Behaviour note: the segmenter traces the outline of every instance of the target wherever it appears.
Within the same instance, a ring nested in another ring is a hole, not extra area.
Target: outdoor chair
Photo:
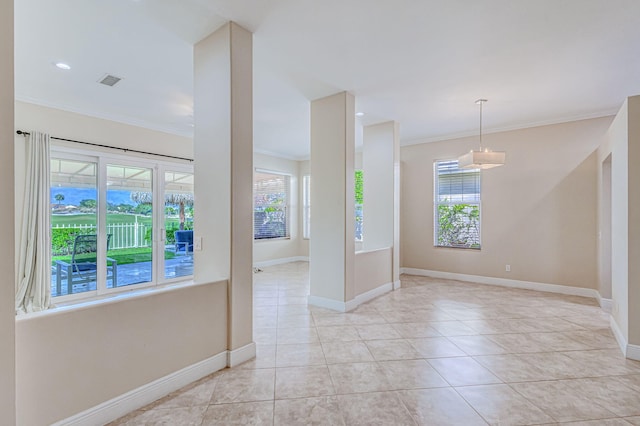
[[[175,244],[175,253],[177,254],[183,251],[185,255],[192,254],[193,252],[193,230],[181,230],[174,232]]]
[[[67,279],[67,294],[73,294],[73,286],[81,284],[85,285],[96,282],[97,278],[97,235],[93,234],[87,235],[77,235],[74,239],[70,262],[59,260],[55,261],[56,284],[57,294],[60,295],[63,277]],[[114,288],[117,287],[117,260],[107,257],[107,280],[111,279]],[[107,250],[109,249],[111,234],[107,234]]]

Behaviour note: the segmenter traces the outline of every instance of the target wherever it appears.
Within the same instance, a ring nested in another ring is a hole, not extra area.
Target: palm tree
[[[54,196],[54,197],[57,202],[58,202],[58,206],[60,206],[62,201],[66,198],[65,197],[63,194],[59,193]]]
[[[193,207],[194,201],[193,193],[165,193],[165,204],[179,205],[179,229],[184,231],[185,221],[185,206]],[[149,192],[131,192],[130,199],[139,204],[152,204],[152,194]]]

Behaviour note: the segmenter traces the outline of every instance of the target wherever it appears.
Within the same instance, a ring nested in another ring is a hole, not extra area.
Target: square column
[[[252,341],[252,313],[253,181],[252,84],[252,34],[231,21],[194,46],[194,115],[195,123],[194,146],[195,168],[195,262],[194,279],[198,284],[228,279],[228,348],[231,352],[229,365],[233,365],[255,356],[255,345]],[[201,238],[201,250],[197,252],[198,238]],[[238,353],[239,358],[234,358],[234,353]]]
[[[341,311],[347,310],[346,302],[354,298],[355,221],[354,190],[355,114],[354,96],[345,92],[322,98],[311,102],[311,204],[313,208],[311,222],[311,236],[309,245],[310,261],[310,289],[309,304]]]
[[[0,412],[5,425],[15,424],[16,419],[15,414],[15,303],[15,244],[14,227],[10,225],[14,223],[14,144],[15,138],[14,127],[14,0],[0,0],[0,26],[2,33],[0,40],[0,143],[3,154],[0,160],[0,192],[4,197],[4,205],[0,212],[0,219],[5,225],[0,231],[3,243],[0,249],[0,267],[3,272],[0,287],[0,378]]]
[[[364,211],[365,235],[363,239],[363,249],[367,251],[388,248],[392,248],[392,271],[394,287],[398,288],[400,284],[399,273],[399,131],[399,125],[394,120],[374,125],[365,126],[363,130]]]
[[[640,96],[628,97],[628,155],[627,159],[628,183],[628,239],[627,243],[628,255],[628,322],[629,326],[628,335],[629,347],[627,351],[627,356],[633,359],[640,360],[640,264],[640,256],[640,170],[638,166],[640,159]]]

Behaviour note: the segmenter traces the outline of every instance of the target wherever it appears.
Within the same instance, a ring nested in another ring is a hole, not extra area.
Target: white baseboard
[[[583,288],[535,282],[480,276],[438,271],[427,270],[411,268],[401,268],[401,273],[420,276],[426,276],[436,278],[449,279],[469,282],[507,287],[533,290],[556,293],[579,296],[588,297],[598,299],[599,294],[596,290]]]
[[[619,327],[613,316],[610,316],[610,327],[619,346],[623,354],[626,356],[627,348],[627,341]]]
[[[295,256],[297,257],[281,258],[258,262],[254,262],[253,266],[258,268],[272,266],[287,263],[300,261],[304,261],[309,262],[309,256]]]
[[[610,314],[611,314],[612,310],[612,299],[607,299],[600,296],[599,292],[597,292],[597,299],[601,309]]]
[[[347,304],[344,302],[342,302],[331,299],[318,296],[308,295],[308,305],[311,305],[340,312],[347,312]]]
[[[634,345],[628,344],[627,346],[626,357],[633,360],[640,361],[640,346],[638,345]]]
[[[628,344],[626,339],[619,327],[613,316],[610,316],[610,327],[622,352],[625,357],[633,360],[640,361],[640,346],[636,345]]]
[[[353,299],[346,302],[342,302],[322,297],[309,295],[308,298],[308,304],[341,312],[349,312],[362,304],[394,289],[394,283],[387,283],[373,289],[358,295]]]
[[[395,290],[401,288],[401,282],[400,280],[393,282],[393,289]]]
[[[54,426],[79,425],[77,426],[106,424],[155,401],[160,398],[191,383],[226,367],[227,363],[227,350],[219,354],[170,374],[119,396],[54,424]]]
[[[234,367],[256,357],[256,344],[253,342],[237,349],[227,352],[227,367]]]

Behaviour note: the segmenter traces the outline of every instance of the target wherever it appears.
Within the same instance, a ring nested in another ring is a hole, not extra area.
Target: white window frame
[[[99,235],[106,235],[107,227],[106,219],[107,209],[107,185],[106,168],[108,164],[145,168],[152,170],[152,183],[153,205],[152,222],[153,226],[152,255],[152,266],[151,281],[112,288],[107,288],[106,274],[106,240],[98,239],[97,254],[96,290],[61,296],[52,296],[52,300],[56,303],[61,303],[82,300],[124,292],[192,280],[194,275],[165,279],[165,269],[164,255],[164,171],[181,171],[194,173],[193,165],[188,163],[168,161],[149,157],[137,157],[132,159],[130,155],[124,155],[97,150],[85,150],[58,145],[51,145],[50,159],[59,158],[80,161],[94,162],[97,166],[96,196],[97,200],[97,231]],[[48,245],[52,243],[49,238]]]
[[[292,194],[291,190],[293,177],[290,173],[267,169],[255,168],[253,181],[254,187],[254,193],[253,195],[254,199],[253,208],[254,228],[253,232],[254,238],[254,242],[260,242],[284,240],[291,239],[291,202]],[[276,175],[286,177],[286,199],[284,204],[285,210],[285,236],[272,237],[266,238],[255,238],[255,193],[256,173]]]
[[[478,187],[477,197],[475,196],[476,192],[464,193],[464,182],[462,185],[462,194],[458,194],[461,198],[460,200],[448,201],[440,200],[439,187],[440,178],[439,169],[439,164],[446,163],[457,163],[457,160],[450,159],[448,160],[436,160],[433,165],[434,175],[433,196],[434,210],[433,236],[435,247],[471,249],[480,250],[482,243],[482,186],[481,173],[480,169],[455,169],[462,174],[468,173],[471,179],[477,179],[477,184],[473,184]],[[440,225],[439,222],[439,207],[443,205],[452,206],[466,204],[472,206],[477,206],[478,211],[477,228],[477,243],[468,244],[455,244],[457,243],[444,244],[440,243],[439,238]]]

